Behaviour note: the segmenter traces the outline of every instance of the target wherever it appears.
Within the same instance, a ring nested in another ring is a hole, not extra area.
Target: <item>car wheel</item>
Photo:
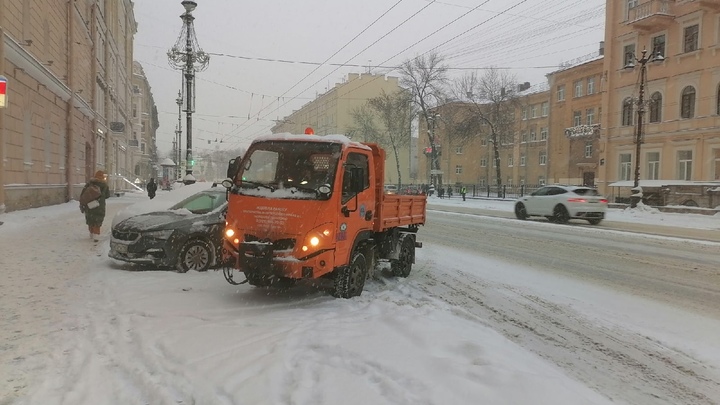
[[[185,243],[178,256],[177,267],[178,272],[184,273],[190,270],[193,270],[201,272],[208,270],[212,264],[214,248],[212,247],[210,243],[199,239],[193,239]]]
[[[603,220],[599,218],[594,218],[592,219],[588,219],[589,224],[592,225],[597,225]]]
[[[366,257],[361,253],[357,252],[353,254],[352,259],[349,265],[340,267],[336,269],[334,284],[333,296],[337,298],[350,298],[361,295],[367,275]]]
[[[517,203],[515,206],[515,214],[517,219],[524,220],[528,218],[527,210],[524,204],[522,203]]]
[[[563,205],[558,205],[554,208],[553,212],[553,216],[554,222],[561,224],[564,224],[568,222],[570,218],[569,212],[567,210]]]
[[[413,261],[414,243],[412,237],[407,236],[402,240],[398,260],[391,260],[391,270],[393,275],[397,277],[408,277],[411,271]]]

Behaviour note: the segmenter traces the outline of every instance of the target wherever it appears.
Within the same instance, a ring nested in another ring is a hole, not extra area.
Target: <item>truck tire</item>
[[[361,253],[355,251],[349,265],[340,267],[335,270],[334,290],[332,295],[337,298],[350,298],[361,295],[367,275],[367,264],[365,256]]]
[[[401,243],[398,260],[391,260],[391,270],[393,275],[397,277],[409,277],[414,259],[414,249],[415,245],[412,237],[406,236]]]

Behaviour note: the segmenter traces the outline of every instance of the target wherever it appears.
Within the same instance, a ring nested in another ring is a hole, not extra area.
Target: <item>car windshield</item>
[[[267,141],[255,143],[245,156],[235,180],[236,189],[238,193],[248,195],[260,195],[270,198],[299,199],[326,199],[331,195],[339,158],[341,154],[341,147],[340,143],[320,142],[303,142]],[[329,185],[330,193],[319,193],[319,187]]]
[[[176,210],[185,209],[195,214],[203,214],[208,213],[222,206],[226,201],[224,193],[208,192],[202,192],[193,195],[172,206],[169,210]]]

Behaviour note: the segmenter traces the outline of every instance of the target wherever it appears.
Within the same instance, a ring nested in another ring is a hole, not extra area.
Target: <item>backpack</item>
[[[99,186],[95,184],[89,184],[83,191],[79,197],[79,201],[81,206],[87,206],[91,202],[99,199],[102,194],[101,190]]]

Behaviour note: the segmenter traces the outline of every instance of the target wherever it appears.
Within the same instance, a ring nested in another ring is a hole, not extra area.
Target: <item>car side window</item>
[[[532,193],[532,196],[544,196],[548,194],[549,188],[547,187],[543,187]]]
[[[348,154],[343,175],[342,192],[342,203],[345,204],[355,195],[349,191],[350,187],[350,172],[349,170],[351,167],[362,168],[364,173],[363,183],[366,190],[370,186],[369,171],[369,165],[367,156],[363,154],[353,152]]]

